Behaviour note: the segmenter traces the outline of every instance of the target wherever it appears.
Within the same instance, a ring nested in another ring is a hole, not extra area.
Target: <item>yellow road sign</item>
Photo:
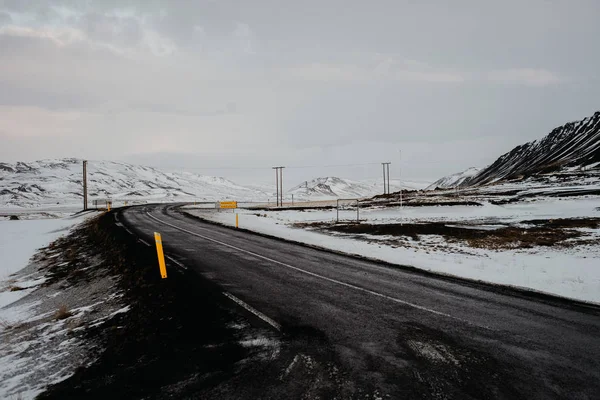
[[[220,208],[225,209],[233,209],[237,208],[237,201],[225,201],[218,204],[220,204]]]

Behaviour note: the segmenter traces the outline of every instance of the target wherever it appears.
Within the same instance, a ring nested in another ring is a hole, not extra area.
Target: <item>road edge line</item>
[[[224,297],[225,296],[237,304],[256,316],[265,322],[278,331],[281,331],[281,325],[276,322],[275,321],[256,309],[240,299],[228,292],[223,292]]]

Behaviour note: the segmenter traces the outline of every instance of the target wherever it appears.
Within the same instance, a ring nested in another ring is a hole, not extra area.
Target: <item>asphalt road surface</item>
[[[300,326],[310,327],[325,337],[341,367],[361,382],[379,388],[382,398],[504,398],[547,399],[551,398],[600,399],[600,308],[499,289],[495,287],[434,276],[336,254],[203,222],[179,213],[175,206],[159,205],[127,208],[119,214],[120,222],[151,245],[154,231],[161,232],[166,254],[179,263],[218,284],[230,298],[258,315],[255,323],[272,325],[274,332]]]

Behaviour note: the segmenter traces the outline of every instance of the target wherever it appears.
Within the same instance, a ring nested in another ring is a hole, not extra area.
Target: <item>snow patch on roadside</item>
[[[72,375],[76,368],[87,365],[94,360],[93,343],[84,342],[76,333],[92,326],[98,321],[103,321],[115,315],[130,310],[121,303],[121,295],[114,293],[114,278],[99,271],[90,272],[95,279],[81,282],[49,281],[46,274],[50,266],[69,266],[62,249],[44,249],[36,254],[36,250],[54,241],[91,215],[68,219],[0,221],[0,232],[3,237],[0,243],[3,258],[0,287],[0,398],[32,399],[44,390],[45,386],[58,382]],[[84,253],[77,256],[85,257]]]

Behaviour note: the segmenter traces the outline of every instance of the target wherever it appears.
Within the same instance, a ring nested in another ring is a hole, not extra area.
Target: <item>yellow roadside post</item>
[[[157,232],[154,233],[155,239],[157,252],[158,256],[159,266],[161,276],[163,279],[167,278],[167,275],[165,262],[163,249],[162,242],[161,234]]]
[[[111,210],[111,202],[107,202],[107,211],[110,212]]]
[[[236,228],[240,227],[239,226],[239,214],[236,213]]]

